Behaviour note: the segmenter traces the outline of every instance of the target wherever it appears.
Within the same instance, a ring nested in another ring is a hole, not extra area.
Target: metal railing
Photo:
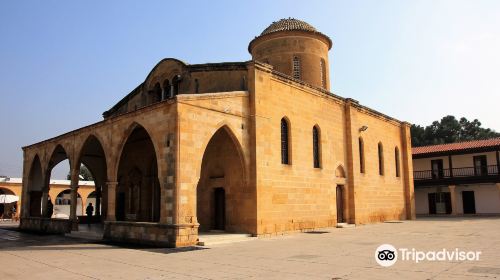
[[[429,180],[436,179],[434,180],[443,179],[453,178],[474,177],[499,176],[500,176],[498,165],[489,165],[487,166],[469,167],[446,169],[434,170],[414,171],[414,180]]]

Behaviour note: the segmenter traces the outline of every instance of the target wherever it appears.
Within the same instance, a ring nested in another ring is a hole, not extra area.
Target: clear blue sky
[[[153,66],[164,57],[174,57],[190,63],[199,63],[249,60],[248,43],[272,22],[284,17],[293,17],[306,21],[333,39],[334,45],[330,54],[332,91],[342,96],[357,99],[363,104],[402,120],[425,125],[448,114],[481,120],[484,126],[500,131],[499,105],[500,98],[500,1],[396,1],[191,1],[4,1],[0,2],[0,174],[18,178],[22,173],[22,147],[101,120],[101,114],[143,81]],[[61,169],[54,177],[64,177],[65,171]]]

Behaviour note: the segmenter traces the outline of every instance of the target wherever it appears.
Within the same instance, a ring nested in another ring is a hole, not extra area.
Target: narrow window
[[[313,129],[313,154],[314,168],[320,168],[320,145],[319,147],[320,142],[320,138],[319,131],[318,127],[314,126]]]
[[[289,164],[289,126],[288,121],[284,118],[282,118],[281,121],[281,160],[282,164]]]
[[[195,79],[195,93],[199,93],[199,83],[198,79]]]
[[[171,97],[175,97],[179,93],[180,75],[175,75],[173,79],[172,79],[171,96]]]
[[[326,60],[322,59],[320,61],[320,67],[321,83],[323,88],[326,89],[326,74],[325,61]]]
[[[396,177],[400,177],[400,163],[399,152],[399,148],[397,147],[395,147],[395,159]]]
[[[383,148],[382,143],[379,142],[378,147],[378,153],[379,171],[379,175],[384,175],[384,163],[383,152]]]
[[[365,173],[365,169],[364,152],[364,143],[362,138],[360,136],[359,141],[359,151],[360,169],[360,173]]]
[[[163,82],[163,91],[162,100],[164,100],[170,97],[170,84],[168,79]]]
[[[151,103],[153,103],[161,101],[162,90],[159,83],[156,83],[153,89],[153,99]],[[147,101],[145,100],[146,96],[144,96],[143,104],[141,105],[145,106]]]
[[[293,59],[293,78],[297,79],[301,79],[300,59],[298,56],[294,56]]]

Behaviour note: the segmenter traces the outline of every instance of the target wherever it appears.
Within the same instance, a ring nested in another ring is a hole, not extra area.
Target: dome
[[[313,26],[303,21],[297,19],[291,18],[287,18],[289,19],[282,19],[276,22],[274,22],[268,27],[259,35],[264,35],[275,32],[282,31],[289,31],[296,30],[314,32],[314,33],[318,32]]]
[[[252,44],[259,39],[278,33],[289,31],[293,31],[306,32],[313,34],[316,36],[318,35],[323,38],[328,45],[329,50],[332,45],[332,41],[329,37],[324,34],[320,32],[314,27],[308,23],[304,21],[293,18],[289,18],[281,19],[272,23],[265,29],[264,29],[260,35],[255,37],[250,43],[248,49],[251,53]]]

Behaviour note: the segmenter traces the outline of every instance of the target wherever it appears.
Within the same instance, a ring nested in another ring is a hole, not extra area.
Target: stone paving
[[[0,227],[0,279],[220,279],[411,279],[500,279],[500,217],[451,218],[420,218],[415,221],[405,221],[401,223],[382,223],[343,229],[328,229],[311,233],[298,233],[285,236],[229,244],[217,245],[207,248],[199,247],[176,249],[133,247],[91,243],[60,236],[27,234]],[[481,251],[480,261],[424,261],[417,263],[399,259],[392,267],[381,267],[375,260],[375,248],[384,243],[392,244],[397,248],[412,248],[423,251],[448,249],[452,250]]]

